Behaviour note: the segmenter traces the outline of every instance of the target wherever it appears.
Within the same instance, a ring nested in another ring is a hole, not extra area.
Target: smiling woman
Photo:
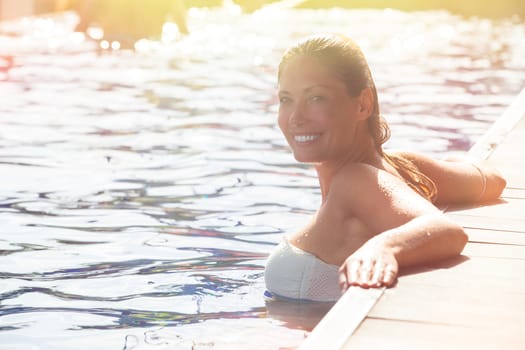
[[[358,46],[349,38],[339,35],[325,35],[308,38],[288,50],[284,55],[279,67],[279,126],[297,161],[313,164],[317,172],[323,201],[316,214],[304,228],[286,237],[267,260],[265,277],[267,289],[275,296],[296,299],[327,301],[335,300],[350,286],[372,287],[393,286],[400,268],[457,256],[462,251],[467,239],[462,227],[448,220],[435,205],[455,202],[470,203],[498,198],[505,185],[505,181],[496,170],[486,164],[476,165],[465,162],[438,161],[416,153],[385,153],[381,145],[391,136],[388,126],[380,114],[377,93],[366,59]]]

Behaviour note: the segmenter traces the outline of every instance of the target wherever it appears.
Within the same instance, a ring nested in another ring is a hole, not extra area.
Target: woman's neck
[[[348,164],[355,163],[364,163],[378,168],[383,169],[383,158],[375,148],[372,140],[361,145],[366,146],[354,151],[349,151],[345,156],[316,164],[315,168],[317,172],[321,190],[322,202],[324,203],[326,199],[333,179],[340,171],[343,168]]]

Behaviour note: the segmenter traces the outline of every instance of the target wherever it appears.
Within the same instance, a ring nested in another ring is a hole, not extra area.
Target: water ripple
[[[220,249],[187,247],[178,248],[182,251],[186,250],[194,252],[209,254],[197,258],[183,259],[166,261],[151,259],[143,259],[113,262],[107,262],[92,264],[83,267],[79,267],[46,272],[17,273],[5,272],[0,272],[0,279],[14,278],[29,281],[52,281],[78,279],[101,278],[112,276],[135,275],[147,275],[163,273],[169,273],[193,271],[236,270],[261,270],[262,266],[248,263],[254,260],[261,260],[265,258],[266,254],[236,251]]]
[[[14,307],[12,308],[0,308],[0,317],[16,314],[55,313],[75,313],[102,316],[111,320],[111,324],[105,325],[84,325],[74,326],[76,330],[89,329],[107,330],[112,329],[120,329],[140,327],[173,326],[179,326],[187,324],[199,323],[208,320],[223,319],[259,318],[266,313],[266,307],[259,307],[244,311],[240,311],[213,313],[186,314],[167,311],[157,311],[126,309],[96,308],[83,309],[81,308],[25,307]],[[17,326],[5,326],[3,330],[10,330],[24,327],[24,325]]]

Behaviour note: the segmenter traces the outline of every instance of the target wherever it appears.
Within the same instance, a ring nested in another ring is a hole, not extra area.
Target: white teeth
[[[294,137],[294,138],[296,142],[307,142],[312,141],[318,138],[320,136],[318,135],[298,135]]]

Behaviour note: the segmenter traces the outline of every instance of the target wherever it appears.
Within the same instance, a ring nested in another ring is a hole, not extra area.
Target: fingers
[[[397,267],[388,264],[384,272],[382,280],[383,285],[389,287],[393,285],[394,284],[398,274]]]
[[[382,284],[384,279],[385,271],[385,267],[382,266],[382,263],[376,263],[375,265],[374,272],[372,276],[370,281],[373,287],[374,286],[380,287]]]
[[[361,260],[352,260],[344,263],[341,267],[339,271],[339,284],[342,291],[344,291],[350,287],[350,286],[355,284],[359,279],[359,275],[360,275],[359,271],[361,267]]]
[[[353,260],[350,266],[350,272],[348,282],[351,285],[355,285],[360,278],[360,271],[362,267],[362,261],[360,260]]]
[[[357,286],[365,288],[369,288],[388,287],[393,285],[397,277],[397,266],[391,263],[387,263],[381,260],[374,260],[348,259],[340,269],[339,282],[340,287],[344,291],[351,286]]]
[[[360,285],[366,288],[371,287],[373,283],[373,276],[375,272],[376,268],[376,266],[375,261],[366,261],[361,264],[361,268],[359,271],[359,278],[358,280]]]

